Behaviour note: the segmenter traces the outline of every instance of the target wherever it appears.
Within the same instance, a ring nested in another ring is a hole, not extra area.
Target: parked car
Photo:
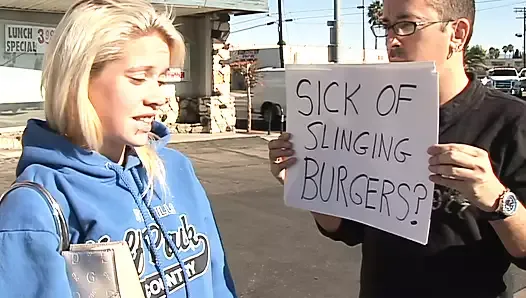
[[[526,100],[526,80],[521,80],[518,87],[518,91],[516,96],[521,99]]]
[[[488,86],[509,94],[517,96],[520,90],[520,84],[519,73],[515,68],[511,67],[507,67],[505,68],[496,68],[488,70],[488,78],[490,81]]]

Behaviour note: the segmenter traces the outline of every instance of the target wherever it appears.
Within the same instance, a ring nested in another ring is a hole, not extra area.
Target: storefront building
[[[268,0],[167,0],[158,5],[169,5],[175,8],[177,27],[186,39],[187,55],[184,68],[180,74],[181,81],[175,84],[177,99],[172,105],[176,104],[177,115],[173,115],[167,121],[188,124],[187,130],[195,126],[199,130],[218,132],[231,130],[235,119],[222,120],[229,123],[211,123],[216,118],[226,117],[223,112],[209,111],[216,105],[226,109],[234,102],[230,99],[229,68],[222,62],[229,59],[229,52],[225,45],[230,29],[230,16],[234,14],[246,14],[262,12],[268,12]],[[42,68],[43,55],[56,26],[64,13],[74,1],[68,0],[0,0],[0,45],[3,49],[0,58],[0,66],[39,70]],[[191,111],[192,107],[198,111]]]

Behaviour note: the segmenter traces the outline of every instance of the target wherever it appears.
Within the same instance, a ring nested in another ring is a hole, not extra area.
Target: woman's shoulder
[[[23,183],[19,187],[16,183],[4,192],[0,200],[0,231],[17,231],[50,232],[54,233],[56,229],[54,220],[52,210],[45,197],[35,188]]]
[[[42,231],[55,232],[56,230],[49,201],[44,194],[39,191],[40,187],[49,193],[52,199],[60,205],[63,213],[67,214],[69,209],[64,207],[68,205],[64,196],[57,186],[61,184],[57,178],[56,171],[40,165],[31,165],[24,169],[8,188],[4,189],[0,201],[0,230],[13,230]]]
[[[189,167],[193,170],[193,166],[192,162],[189,157],[180,151],[176,149],[165,147],[167,148],[163,148],[160,152],[160,155],[162,159],[165,163],[167,165],[178,167]]]

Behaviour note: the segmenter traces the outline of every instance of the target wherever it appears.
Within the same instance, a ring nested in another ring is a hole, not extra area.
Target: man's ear
[[[451,40],[451,49],[458,52],[463,50],[468,40],[469,35],[471,30],[471,25],[468,19],[464,18],[457,19],[452,25]]]

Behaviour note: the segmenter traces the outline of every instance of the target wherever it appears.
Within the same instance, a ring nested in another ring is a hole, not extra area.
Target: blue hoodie
[[[30,180],[39,183],[48,189],[61,206],[69,225],[70,243],[83,243],[126,240],[130,248],[146,298],[165,297],[165,284],[170,290],[169,298],[225,298],[236,297],[234,286],[212,210],[204,190],[195,174],[190,160],[177,151],[165,147],[171,135],[168,129],[156,121],[152,130],[161,138],[155,145],[165,164],[170,197],[163,201],[156,197],[150,200],[141,195],[146,181],[145,172],[136,156],[130,155],[124,168],[99,154],[86,151],[50,130],[44,121],[31,119],[28,123],[22,139],[23,151],[16,171],[17,181]],[[72,297],[68,284],[64,260],[58,251],[58,237],[50,210],[43,198],[34,191],[26,188],[20,188],[11,192],[0,205],[0,297],[55,298]],[[174,255],[168,243],[161,235],[166,232],[170,234],[177,251]],[[150,233],[146,229],[146,225],[150,226]]]

